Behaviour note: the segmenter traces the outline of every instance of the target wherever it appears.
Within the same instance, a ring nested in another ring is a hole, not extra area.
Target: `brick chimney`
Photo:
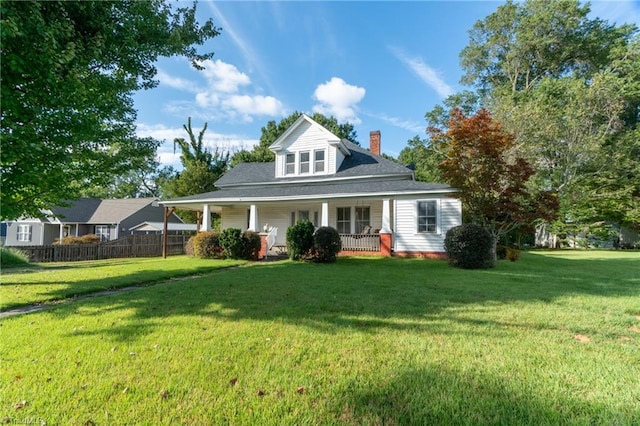
[[[381,134],[379,130],[375,130],[370,132],[370,146],[369,151],[378,156],[381,155]]]

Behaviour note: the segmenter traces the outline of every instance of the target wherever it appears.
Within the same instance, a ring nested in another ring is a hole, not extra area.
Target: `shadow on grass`
[[[501,262],[497,268],[484,271],[466,271],[452,268],[442,261],[411,259],[372,259],[344,258],[332,265],[293,263],[288,261],[256,264],[231,270],[220,271],[177,283],[165,283],[138,291],[84,302],[83,307],[96,308],[101,311],[126,309],[134,311],[130,323],[93,330],[92,334],[104,333],[118,340],[134,340],[142,334],[152,332],[159,326],[155,320],[175,316],[212,317],[229,321],[243,320],[276,321],[310,327],[326,333],[334,333],[347,328],[374,332],[382,328],[407,329],[447,333],[450,326],[446,320],[464,321],[450,311],[445,316],[442,312],[454,307],[475,304],[479,305],[506,304],[520,301],[545,303],[566,295],[640,296],[640,267],[631,259],[593,260],[581,261],[529,255],[525,261],[514,263]],[[55,315],[67,316],[76,313],[76,307],[55,309]],[[143,282],[146,272],[133,274],[133,280]],[[520,327],[524,325],[500,323],[496,325]]]
[[[337,415],[336,421],[345,424],[436,424],[459,425],[511,424],[526,425],[555,424],[612,424],[612,419],[619,419],[613,424],[636,424],[640,419],[637,407],[625,406],[612,407],[595,401],[585,402],[581,395],[575,395],[570,385],[565,386],[561,384],[554,390],[542,389],[540,385],[529,381],[519,382],[511,378],[472,369],[458,371],[438,366],[431,366],[421,369],[404,371],[382,386],[374,385],[372,390],[366,383],[349,382],[336,400],[343,405],[331,408]]]

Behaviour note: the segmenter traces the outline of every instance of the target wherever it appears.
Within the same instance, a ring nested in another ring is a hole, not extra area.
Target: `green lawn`
[[[152,283],[163,280],[195,275],[210,272],[220,268],[238,265],[246,262],[230,260],[212,262],[212,261],[181,256],[173,256],[166,259],[158,258],[114,259],[94,261],[54,263],[44,263],[33,266],[4,269],[0,278],[0,309],[4,310],[31,304],[44,303],[100,291]]]
[[[0,417],[11,419],[43,419],[48,424],[445,424],[619,424],[640,424],[640,252],[557,252],[526,252],[518,263],[502,262],[494,269],[485,271],[455,270],[440,260],[340,258],[334,266],[285,262],[258,263],[206,273],[196,278],[165,282],[116,295],[82,300],[37,313],[1,320]],[[83,269],[68,268],[70,278]],[[3,274],[3,282],[15,274]]]

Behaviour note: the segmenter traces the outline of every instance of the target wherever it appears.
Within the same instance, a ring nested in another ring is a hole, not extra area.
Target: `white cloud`
[[[191,92],[197,92],[198,90],[197,86],[193,82],[179,77],[175,77],[168,74],[162,70],[159,70],[156,77],[159,79],[160,85],[167,86],[180,90]]]
[[[212,121],[240,119],[245,122],[252,122],[254,116],[282,116],[284,112],[284,105],[276,97],[250,93],[252,86],[252,82],[249,76],[240,70],[234,65],[219,60],[213,61],[208,60],[200,63],[204,68],[199,74],[199,78],[204,78],[204,82],[199,87],[194,83],[182,78],[171,76],[164,72],[159,73],[161,83],[193,93],[194,97],[193,101],[174,101],[164,106],[165,110],[174,115],[182,117],[187,116],[195,117],[208,121]]]
[[[424,60],[420,57],[410,57],[400,49],[392,47],[390,47],[391,52],[421,80],[438,93],[441,98],[445,98],[454,93],[453,88],[447,84],[437,71],[424,62]]]
[[[362,121],[357,117],[357,104],[364,98],[366,91],[364,88],[349,84],[339,77],[332,77],[330,81],[319,85],[314,92],[313,98],[320,102],[314,106],[312,111],[327,115],[334,115],[338,121],[343,122],[347,121],[353,124],[358,124]]]
[[[381,120],[398,128],[418,133],[422,133],[425,131],[426,125],[423,125],[416,121],[401,120],[402,119],[384,114],[377,114],[367,113],[368,116]]]
[[[158,147],[157,156],[160,162],[164,165],[170,165],[179,170],[183,167],[180,162],[180,155],[179,150],[174,153],[174,145],[173,140],[176,138],[188,138],[186,131],[181,127],[174,128],[165,126],[161,124],[151,125],[143,123],[137,123],[136,135],[140,137],[152,137],[164,142]],[[217,133],[208,128],[203,139],[205,147],[213,151],[217,148],[221,151],[233,153],[239,150],[244,149],[249,150],[259,143],[258,139],[245,138],[242,135]],[[191,123],[196,134],[201,130],[203,123]]]
[[[202,72],[207,80],[209,86],[213,91],[227,93],[236,93],[239,89],[240,86],[246,86],[251,83],[250,78],[244,73],[239,71],[234,65],[226,63],[220,60],[213,61],[207,60],[200,64],[205,68]]]
[[[241,95],[234,95],[225,100],[224,104],[230,107],[231,110],[236,111],[242,115],[245,121],[252,121],[251,116],[254,115],[260,115],[275,116],[281,114],[283,110],[283,106],[281,102],[275,98],[270,96],[263,96],[259,95],[255,96]]]

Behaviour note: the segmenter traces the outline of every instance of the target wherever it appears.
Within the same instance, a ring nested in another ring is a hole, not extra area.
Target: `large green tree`
[[[181,153],[180,158],[183,169],[167,180],[162,185],[163,197],[173,198],[209,192],[217,190],[214,183],[229,169],[230,159],[230,152],[224,152],[217,147],[213,150],[205,146],[204,137],[207,127],[207,122],[196,136],[192,128],[190,116],[187,123],[183,127],[188,136],[188,140],[183,138],[174,138],[174,148],[179,148]],[[179,216],[188,221],[195,221],[195,213],[182,211]]]
[[[261,135],[259,144],[253,147],[252,151],[244,150],[236,152],[233,157],[231,163],[235,165],[241,162],[270,162],[275,160],[275,155],[268,149],[302,114],[302,112],[296,111],[279,121],[271,120],[261,130]],[[351,123],[344,123],[340,124],[334,116],[327,117],[319,113],[315,113],[309,117],[321,125],[340,138],[349,140],[358,146],[357,133]]]
[[[200,61],[211,58],[213,53],[198,53],[194,48],[220,33],[211,20],[200,25],[195,18],[195,7],[173,7],[162,0],[113,2],[85,1],[81,2],[5,1],[0,3],[1,60],[2,65],[0,131],[2,146],[0,162],[1,172],[2,219],[11,219],[24,215],[38,215],[40,211],[77,196],[78,187],[106,184],[116,175],[126,173],[130,166],[130,156],[147,152],[147,140],[134,138],[136,112],[131,97],[136,90],[154,88],[156,69],[153,65],[159,56],[181,55],[189,58],[197,68]]]
[[[89,197],[106,199],[113,198],[162,197],[161,187],[166,181],[172,178],[176,173],[172,166],[163,166],[156,156],[158,146],[162,143],[152,138],[144,138],[144,140],[129,146],[135,148],[136,152],[129,156],[127,168],[121,174],[112,176],[108,181],[93,185],[81,184],[76,184],[78,193],[82,197]],[[145,150],[141,151],[142,146]]]
[[[549,220],[555,217],[557,208],[555,196],[551,192],[534,190],[527,186],[528,181],[534,173],[533,167],[523,158],[513,154],[513,148],[516,142],[513,134],[506,132],[487,110],[482,109],[472,116],[467,116],[459,109],[453,109],[446,131],[433,128],[431,137],[446,148],[446,158],[439,166],[447,183],[460,190],[459,194],[467,220],[481,225],[491,232],[494,239],[493,257],[495,261],[496,244],[506,233],[520,226],[532,226],[536,220],[543,219]]]
[[[603,20],[589,18],[589,5],[575,0],[527,0],[522,2],[508,1],[484,19],[477,22],[470,32],[470,42],[460,54],[464,74],[461,81],[475,88],[478,103],[469,102],[474,97],[464,93],[454,95],[425,115],[430,126],[441,129],[447,113],[457,106],[488,108],[506,131],[516,136],[511,155],[524,157],[536,172],[527,185],[531,188],[557,191],[561,208],[560,222],[602,223],[609,220],[627,224],[638,223],[636,219],[640,204],[640,182],[634,177],[640,175],[640,158],[635,144],[640,108],[640,59],[637,27],[630,25],[615,26]]]

